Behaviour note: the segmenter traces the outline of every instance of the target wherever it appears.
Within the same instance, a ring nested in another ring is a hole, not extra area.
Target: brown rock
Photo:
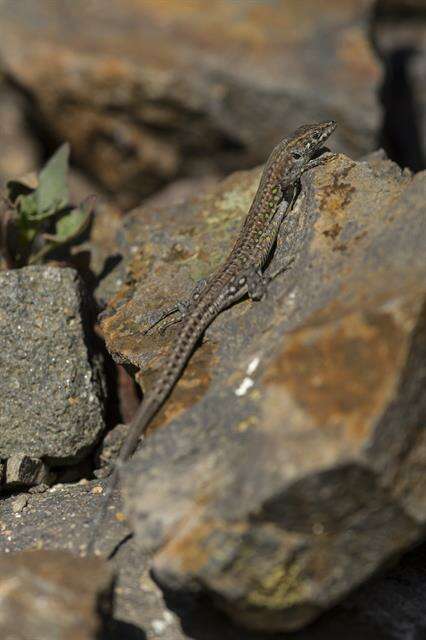
[[[0,161],[0,183],[2,190],[7,180],[21,176],[33,170],[37,165],[38,159],[37,146],[27,129],[24,113],[25,103],[23,97],[4,82],[0,72],[0,144],[1,148]]]
[[[372,0],[329,1],[326,8],[315,0],[282,0],[272,3],[239,3],[214,0],[207,11],[203,0],[197,0],[186,6],[179,2],[168,3],[127,0],[58,3],[22,0],[18,3],[2,3],[0,10],[0,52],[7,72],[34,97],[34,115],[49,132],[71,142],[75,160],[125,203],[135,202],[176,177],[222,173],[264,160],[272,145],[302,122],[335,118],[342,124],[337,134],[340,148],[355,155],[372,149],[380,117],[376,96],[381,77],[380,67],[368,42],[368,21]]]
[[[100,612],[107,613],[110,608],[108,596],[111,589],[111,573],[103,562],[96,558],[84,559],[72,556],[64,552],[29,551],[0,558],[0,629],[1,637],[16,640],[95,640],[101,627]]]
[[[424,535],[426,509],[424,476],[426,452],[422,429],[426,414],[424,398],[425,316],[425,227],[422,212],[425,174],[410,175],[377,153],[358,164],[343,156],[304,177],[302,193],[294,210],[282,226],[273,268],[293,253],[295,265],[271,284],[266,298],[259,305],[245,300],[222,314],[207,331],[203,346],[197,351],[157,422],[173,421],[150,438],[127,472],[126,501],[139,540],[145,550],[155,551],[154,571],[159,584],[182,593],[207,592],[238,622],[251,627],[271,630],[300,628]],[[138,210],[130,217],[125,233],[144,248],[129,266],[129,282],[117,298],[103,324],[109,346],[117,357],[142,367],[145,387],[161,367],[181,329],[171,329],[164,335],[140,336],[153,309],[187,296],[197,277],[208,275],[225,256],[257,186],[259,171],[232,176],[210,194],[163,214],[163,229],[151,210]]]

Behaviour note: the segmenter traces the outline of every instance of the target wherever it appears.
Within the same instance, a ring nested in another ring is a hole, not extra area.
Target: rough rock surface
[[[34,458],[24,454],[13,454],[8,457],[6,469],[5,485],[9,488],[23,486],[31,486],[48,482],[49,474],[48,468],[44,465],[43,461],[38,458]]]
[[[28,267],[17,270],[0,272],[0,368],[2,372],[0,379],[0,458],[5,459],[14,454],[42,458],[49,464],[69,464],[78,461],[97,440],[104,426],[102,401],[103,389],[101,361],[88,344],[88,331],[87,304],[83,310],[81,285],[76,272],[68,268],[42,267]]]
[[[99,282],[94,294],[102,309],[108,304],[111,308],[111,300],[119,293],[119,301],[123,299],[123,284],[127,289],[135,279],[131,272],[134,268],[133,259],[139,251],[141,238],[144,238],[144,230],[139,226],[140,220],[139,208],[125,215],[115,237],[115,253],[119,255],[120,259],[115,261]],[[153,196],[144,200],[143,209],[150,211],[149,224],[157,224],[156,218],[161,219],[170,209],[175,211],[177,205],[182,205],[179,209],[179,214],[184,216],[186,208],[191,205],[192,200],[213,192],[216,185],[220,182],[219,178],[211,176],[206,178],[179,180],[162,189]],[[106,309],[104,313],[108,315],[110,311]],[[171,220],[174,226],[176,221]]]
[[[95,640],[194,640],[270,640],[270,634],[251,633],[234,625],[207,601],[196,597],[178,598],[169,593],[165,599],[149,575],[149,558],[142,555],[132,540],[127,539],[128,531],[115,493],[102,534],[99,550],[105,555],[114,551],[112,565],[117,578],[114,588],[114,615],[112,620],[105,620],[105,631]],[[403,558],[397,567],[383,576],[372,581],[304,631],[291,634],[291,640],[359,640],[402,640],[423,638],[426,623],[423,612],[426,566],[426,548],[424,545]],[[99,507],[101,498],[100,488],[105,485],[102,481],[52,487],[43,494],[21,494],[19,498],[11,497],[2,502],[0,522],[0,558],[28,549],[51,550],[63,549],[75,556],[84,552],[93,519]],[[84,576],[93,569],[93,562],[80,559],[77,565]],[[27,611],[33,613],[32,604],[30,600],[21,610],[22,621],[28,621]],[[95,590],[102,586],[97,580],[98,572],[91,583]],[[275,640],[289,640],[288,634],[278,634]],[[35,640],[34,635],[24,636],[25,640]],[[56,562],[62,569],[65,565],[60,559]],[[85,603],[80,602],[81,609],[85,609]]]
[[[100,507],[104,482],[91,482],[83,481],[78,484],[57,485],[40,494],[25,494],[26,503],[22,509],[16,510],[16,498],[8,498],[2,501],[0,520],[0,552],[3,556],[28,549],[37,549],[45,551],[63,549],[75,556],[82,556],[85,552],[94,519]],[[165,606],[160,591],[150,577],[148,563],[129,541],[121,543],[128,538],[129,531],[118,500],[119,496],[115,493],[105,521],[101,541],[97,546],[97,552],[106,556],[115,551],[111,565],[117,575],[117,580],[114,585],[114,619],[105,624],[105,635],[101,634],[97,640],[144,640],[157,637],[155,629],[163,628],[162,640],[183,640],[186,636],[180,632],[180,626],[176,618]],[[77,558],[83,574],[90,572],[93,559]],[[27,640],[35,640],[30,636]]]
[[[213,0],[206,12],[204,0],[158,2],[150,0],[91,0],[65,0],[60,2],[22,0],[18,3],[0,3],[0,53],[6,72],[34,98],[33,116],[52,133],[71,142],[75,160],[111,192],[126,202],[140,202],[140,198],[176,177],[229,171],[263,161],[273,144],[301,123],[336,117],[341,125],[337,137],[341,149],[356,156],[373,148],[380,117],[376,94],[381,80],[381,67],[368,42],[368,19],[373,0],[329,0],[326,8],[316,0],[280,0],[275,2],[247,3]]]
[[[34,550],[0,557],[0,636],[6,640],[96,640],[102,625],[100,613],[108,614],[110,609],[108,597],[111,591],[112,575],[106,564],[95,558],[81,559],[63,552],[53,551],[48,552]]]
[[[410,175],[378,153],[357,164],[344,155],[304,177],[302,194],[292,215],[282,225],[274,266],[290,253],[296,255],[293,267],[271,284],[267,298],[258,305],[245,300],[222,314],[207,331],[205,339],[155,424],[173,423],[155,432],[127,472],[127,507],[143,549],[156,552],[153,563],[156,579],[166,588],[182,593],[206,592],[237,621],[251,627],[273,630],[298,628],[335,603],[423,535],[426,510],[424,419],[426,414],[424,394],[425,320],[424,310],[426,229],[422,210],[426,174]],[[187,296],[197,278],[207,275],[222,260],[257,185],[259,171],[232,176],[209,195],[154,220],[149,209],[137,211],[129,221],[128,235],[143,247],[130,266],[129,280],[102,324],[110,350],[123,360],[142,367],[144,387],[148,387],[170,351],[180,327],[163,335],[140,336],[153,309]]]

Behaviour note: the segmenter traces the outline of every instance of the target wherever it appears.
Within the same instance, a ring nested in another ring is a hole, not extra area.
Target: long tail
[[[99,529],[105,518],[112,494],[118,484],[121,468],[135,450],[139,442],[143,442],[146,431],[151,421],[173,389],[197,342],[206,327],[213,318],[209,318],[202,311],[198,314],[193,312],[187,319],[171,356],[160,378],[154,387],[143,400],[129,426],[128,434],[122,446],[106,488],[103,498],[103,503],[93,523],[92,530],[87,547],[86,554],[92,554]]]

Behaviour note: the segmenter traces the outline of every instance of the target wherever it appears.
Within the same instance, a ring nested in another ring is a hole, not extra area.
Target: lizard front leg
[[[163,320],[172,315],[179,313],[178,317],[174,318],[162,326],[158,331],[162,334],[168,328],[173,325],[181,322],[188,314],[199,298],[201,293],[206,286],[208,281],[207,279],[201,279],[196,284],[193,290],[188,298],[183,300],[178,301],[170,307],[162,309],[154,313],[154,319],[151,315],[151,324],[144,332],[144,334],[149,333],[152,329],[160,324]]]

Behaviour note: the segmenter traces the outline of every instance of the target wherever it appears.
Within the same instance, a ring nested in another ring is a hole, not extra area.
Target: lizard
[[[177,322],[184,322],[173,350],[161,374],[151,390],[142,400],[130,424],[128,433],[120,450],[104,494],[102,507],[95,522],[87,549],[88,554],[93,551],[98,526],[103,521],[110,498],[118,482],[121,468],[134,452],[140,440],[143,440],[148,426],[167,398],[178,381],[197,343],[206,329],[220,312],[247,295],[254,300],[261,299],[270,280],[281,272],[283,268],[268,278],[263,274],[263,270],[272,252],[282,222],[291,207],[296,196],[299,181],[303,173],[327,161],[331,154],[319,155],[324,143],[337,126],[334,120],[324,122],[302,125],[289,137],[284,139],[274,148],[267,161],[256,193],[240,232],[228,257],[209,279],[196,286],[189,299],[162,312],[147,331],[167,317],[179,311],[180,316],[169,322],[164,329]]]

